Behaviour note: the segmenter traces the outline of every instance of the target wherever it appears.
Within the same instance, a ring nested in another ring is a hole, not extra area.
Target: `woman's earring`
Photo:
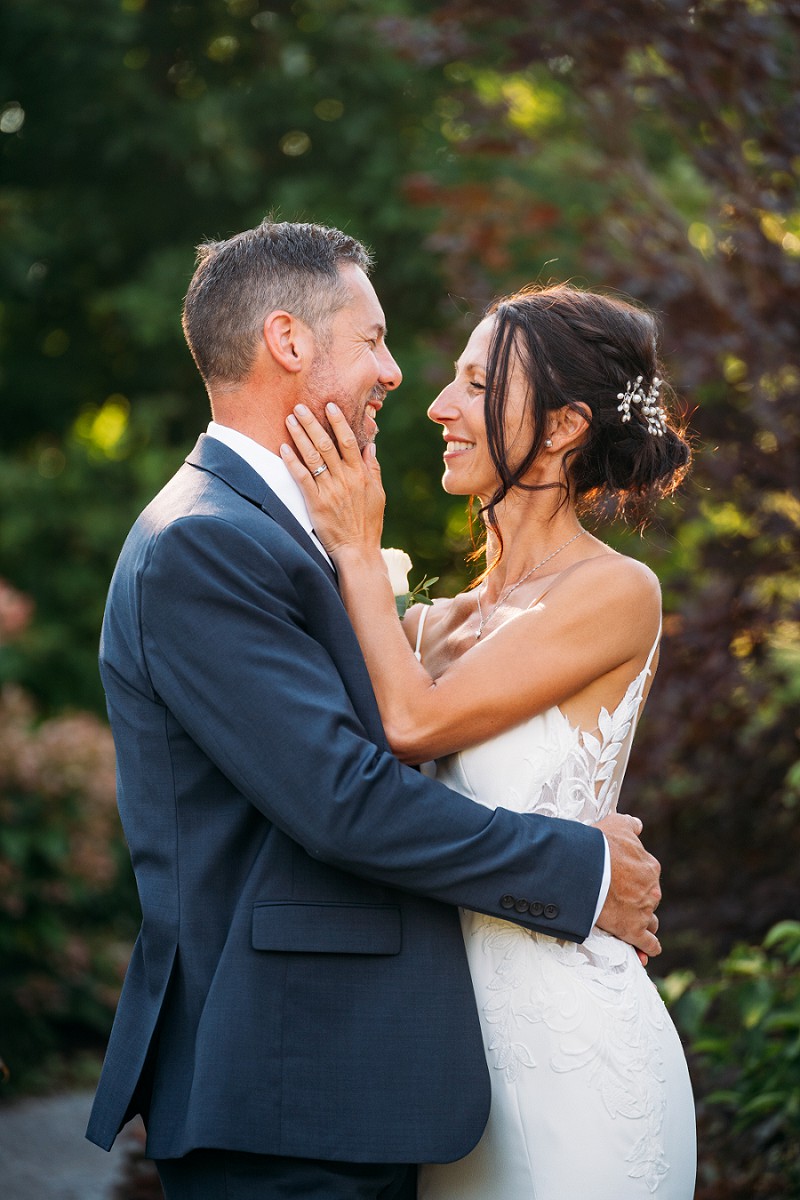
[[[546,438],[544,444],[546,448],[552,448],[553,444],[553,443],[552,439],[548,438]]]

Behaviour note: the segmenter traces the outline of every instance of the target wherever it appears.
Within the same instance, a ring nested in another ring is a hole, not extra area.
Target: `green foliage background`
[[[29,831],[0,843],[1,882],[14,879],[35,840],[30,811],[45,828],[69,826],[64,806],[37,807],[42,784],[19,768],[20,738],[36,759],[38,728],[76,708],[98,714],[97,739],[105,736],[95,656],[105,590],[121,541],[139,509],[182,460],[207,418],[204,393],[182,342],[178,314],[197,242],[254,225],[265,214],[339,225],[371,244],[377,256],[376,282],[406,383],[382,413],[380,447],[389,501],[385,542],[408,548],[421,575],[439,575],[442,593],[463,586],[468,535],[463,505],[440,492],[440,440],[424,416],[482,307],[494,295],[535,279],[566,278],[636,297],[660,313],[673,382],[692,414],[697,466],[682,495],[642,534],[604,527],[603,536],[654,565],[664,584],[666,621],[662,662],[631,765],[626,802],[645,818],[648,842],[664,863],[664,970],[690,968],[708,982],[736,940],[760,941],[771,925],[798,915],[800,830],[800,582],[796,565],[800,521],[800,201],[800,11],[795,0],[626,0],[604,5],[536,0],[428,3],[408,0],[237,0],[5,0],[0,20],[0,576],[36,601],[34,618],[0,647],[0,682],[23,688],[37,708],[12,747],[0,734],[0,782],[8,826]],[[70,936],[70,919],[8,894],[0,919],[22,923],[30,958]],[[60,992],[59,1030],[102,1026],[94,991],[71,1005]],[[135,908],[123,868],[108,908],[110,943]],[[22,959],[16,984],[5,992],[5,1020],[31,1023]],[[789,1195],[791,1184],[768,1193],[731,1165],[727,1195]],[[54,850],[47,870],[80,876],[80,861]],[[69,762],[59,762],[63,806],[76,803]],[[39,999],[36,1020],[48,1021],[47,1001]]]

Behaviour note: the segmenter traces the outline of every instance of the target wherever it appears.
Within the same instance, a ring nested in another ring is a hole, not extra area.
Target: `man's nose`
[[[383,359],[381,363],[381,370],[380,383],[388,390],[393,390],[397,388],[402,381],[402,373],[399,366],[389,351],[385,348]]]

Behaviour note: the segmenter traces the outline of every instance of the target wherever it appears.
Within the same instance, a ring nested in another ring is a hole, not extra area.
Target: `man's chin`
[[[363,449],[367,444],[375,441],[379,432],[379,428],[376,421],[372,416],[365,414],[357,438]]]
[[[367,446],[376,444],[378,430],[375,431],[367,433],[357,438],[357,443],[362,454]]]

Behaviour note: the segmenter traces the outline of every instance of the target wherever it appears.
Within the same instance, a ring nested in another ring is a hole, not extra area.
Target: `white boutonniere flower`
[[[407,609],[415,603],[433,604],[427,590],[437,581],[439,577],[425,578],[413,589],[409,589],[408,575],[413,566],[411,558],[405,551],[395,548],[382,548],[381,554],[385,563],[395,599],[398,614],[401,618]]]

